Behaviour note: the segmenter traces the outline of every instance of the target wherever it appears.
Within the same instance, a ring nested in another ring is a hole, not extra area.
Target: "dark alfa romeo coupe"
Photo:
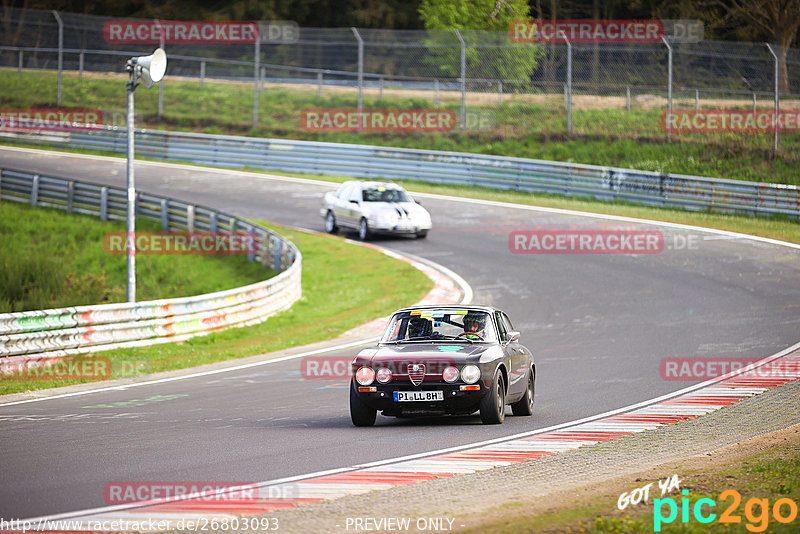
[[[353,362],[350,392],[350,411],[353,424],[357,426],[370,426],[375,423],[377,411],[387,416],[440,415],[446,414],[467,415],[479,411],[483,424],[498,424],[504,421],[506,404],[510,404],[514,415],[531,415],[534,407],[535,365],[531,351],[519,343],[519,335],[504,312],[488,306],[418,306],[401,309],[393,314],[378,345],[360,352]]]

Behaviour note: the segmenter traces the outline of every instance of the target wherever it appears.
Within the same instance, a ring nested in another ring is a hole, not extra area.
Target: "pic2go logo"
[[[681,522],[685,524],[690,522],[690,511],[698,523],[707,524],[713,522],[718,516],[709,510],[718,504],[711,498],[699,498],[692,507],[688,498],[689,491],[684,488],[680,506]],[[745,503],[744,514],[747,521],[746,529],[751,532],[763,532],[769,525],[770,504],[767,498],[751,498]],[[661,532],[662,524],[670,524],[677,519],[678,511],[678,506],[674,498],[655,498],[653,502],[654,511],[653,522],[654,532]],[[796,519],[798,512],[797,505],[792,499],[782,498],[775,501],[771,509],[773,518],[779,523],[788,524]],[[733,501],[719,517],[719,523],[742,523],[742,517],[734,513],[741,502],[741,494],[736,490],[730,489],[722,492],[719,497],[722,502],[730,497]],[[664,504],[668,509],[668,515],[664,517]],[[704,512],[704,505],[708,508],[708,512]]]

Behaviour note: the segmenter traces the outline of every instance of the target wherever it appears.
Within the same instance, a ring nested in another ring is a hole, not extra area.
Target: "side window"
[[[506,332],[510,332],[514,331],[514,328],[510,321],[510,320],[506,314],[501,312],[500,315],[506,329]]]
[[[507,334],[508,331],[505,324],[503,320],[500,312],[495,312],[495,319],[497,324],[500,341],[504,342],[508,339]]]
[[[356,201],[360,202],[362,193],[361,192],[361,186],[358,184],[353,184],[352,189],[351,188],[347,201]]]
[[[354,184],[351,183],[346,183],[341,186],[337,192],[337,196],[340,200],[347,201],[351,190]]]

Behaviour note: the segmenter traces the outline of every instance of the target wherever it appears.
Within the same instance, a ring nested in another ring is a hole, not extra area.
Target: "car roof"
[[[352,180],[344,183],[356,183],[361,184],[362,188],[370,188],[385,187],[399,189],[405,189],[398,184],[391,182],[372,181],[356,180]]]
[[[482,311],[488,313],[492,313],[496,311],[502,311],[497,308],[491,306],[481,305],[460,305],[446,304],[444,305],[424,305],[412,306],[399,309],[394,313],[416,310],[446,310],[450,309],[455,310],[461,310]]]

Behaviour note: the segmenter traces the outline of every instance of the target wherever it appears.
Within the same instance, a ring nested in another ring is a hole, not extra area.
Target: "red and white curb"
[[[288,508],[435,479],[462,475],[548,456],[698,417],[800,378],[800,342],[751,366],[665,396],[596,416],[548,428],[475,444],[293,478],[259,483],[259,499],[236,500],[228,499],[187,499],[111,507],[29,520],[77,520],[87,529],[98,522],[138,522],[149,520],[166,521],[172,530],[189,521],[235,520]],[[780,373],[777,377],[763,371],[765,365],[780,362]]]

